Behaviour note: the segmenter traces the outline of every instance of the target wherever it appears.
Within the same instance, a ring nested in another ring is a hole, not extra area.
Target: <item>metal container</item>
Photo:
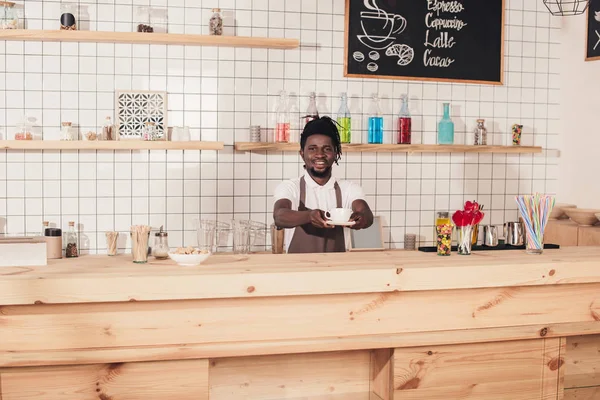
[[[497,226],[491,225],[484,225],[483,228],[483,245],[489,247],[494,247],[498,246],[498,231]]]
[[[515,246],[522,246],[524,243],[524,232],[525,232],[523,224],[520,222],[508,222],[504,224],[504,230],[505,244]]]

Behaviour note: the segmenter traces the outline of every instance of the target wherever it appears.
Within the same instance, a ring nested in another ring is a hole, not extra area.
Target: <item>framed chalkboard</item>
[[[586,34],[587,32],[586,49],[586,61],[600,60],[600,0],[591,0],[587,13],[587,27]]]
[[[345,20],[345,76],[349,77],[462,82],[469,83],[502,84],[504,68],[504,0],[346,0]]]
[[[383,230],[381,217],[375,216],[372,224],[369,228],[361,230],[351,230],[350,251],[367,251],[384,250],[385,246],[383,236]]]

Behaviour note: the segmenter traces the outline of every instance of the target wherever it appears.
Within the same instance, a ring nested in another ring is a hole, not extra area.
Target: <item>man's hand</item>
[[[350,221],[354,221],[356,223],[349,228],[357,230],[368,228],[369,224],[368,220],[362,212],[355,212],[350,216]]]
[[[317,209],[310,211],[310,223],[314,226],[318,228],[323,228],[328,229],[335,228],[331,225],[326,224],[327,220],[325,216],[325,212],[321,210]]]

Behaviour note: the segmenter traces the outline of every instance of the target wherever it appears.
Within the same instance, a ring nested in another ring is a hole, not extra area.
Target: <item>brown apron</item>
[[[288,249],[288,253],[313,253],[336,252],[346,252],[344,229],[338,226],[333,229],[318,228],[309,223],[295,228],[293,237]],[[306,199],[306,183],[303,176],[300,182],[300,198],[298,211],[310,211],[305,205]],[[336,197],[337,208],[342,208],[342,199],[341,190],[337,182],[334,185]]]

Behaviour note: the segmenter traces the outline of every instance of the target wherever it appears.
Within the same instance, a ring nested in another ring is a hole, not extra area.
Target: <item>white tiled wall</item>
[[[0,151],[0,230],[11,233],[38,232],[44,219],[66,228],[68,220],[75,220],[85,238],[83,248],[93,252],[104,252],[106,230],[128,231],[130,224],[164,225],[170,234],[171,245],[192,244],[196,241],[192,218],[246,218],[271,223],[271,192],[282,179],[299,175],[302,167],[296,154],[234,152],[234,141],[249,141],[248,125],[271,126],[269,117],[282,88],[297,96],[299,110],[306,110],[309,91],[317,91],[320,114],[330,114],[338,109],[338,93],[348,91],[356,141],[360,140],[372,92],[380,94],[385,115],[386,141],[392,142],[393,120],[400,107],[399,95],[409,93],[414,128],[413,143],[435,143],[437,122],[441,116],[441,101],[451,101],[458,143],[471,143],[475,118],[486,118],[492,144],[507,144],[512,123],[524,124],[524,143],[540,145],[549,150],[540,155],[389,154],[345,153],[335,175],[360,182],[366,191],[370,205],[385,220],[385,241],[392,247],[402,246],[404,232],[420,234],[422,241],[431,239],[434,210],[455,210],[467,199],[476,199],[487,207],[486,223],[500,224],[517,216],[513,195],[537,191],[555,193],[557,172],[556,152],[559,118],[559,20],[552,19],[540,0],[506,0],[505,85],[501,86],[352,79],[343,77],[344,0],[111,0],[78,1],[84,13],[79,24],[85,29],[132,31],[138,4],[168,9],[168,32],[204,33],[213,7],[225,9],[226,23],[236,22],[236,35],[299,38],[302,46],[294,50],[239,49],[177,46],[80,43],[0,42],[0,133],[10,139],[23,112],[36,120],[35,133],[45,139],[57,139],[61,120],[73,121],[84,132],[96,129],[103,118],[114,113],[114,91],[120,89],[169,91],[169,125],[189,125],[194,139],[225,141],[225,151]],[[57,29],[60,2],[48,0],[27,0],[19,4],[26,16],[28,29]]]

